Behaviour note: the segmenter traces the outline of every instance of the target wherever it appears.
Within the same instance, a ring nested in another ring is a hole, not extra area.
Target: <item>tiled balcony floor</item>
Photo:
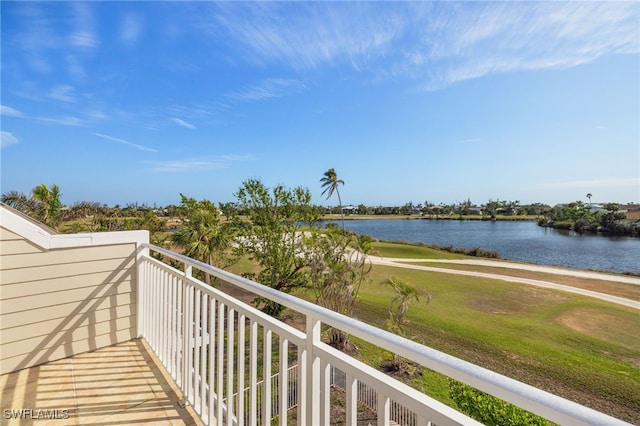
[[[0,376],[1,404],[0,423],[4,425],[49,424],[57,426],[68,425],[116,425],[143,424],[200,425],[200,421],[190,407],[181,408],[177,402],[181,393],[142,338],[131,341],[83,354]],[[39,414],[38,410],[59,410],[54,414],[59,418],[46,421],[29,419],[29,415],[21,420],[8,419],[7,410],[32,409],[33,418]],[[68,410],[68,419],[65,415],[63,410]]]

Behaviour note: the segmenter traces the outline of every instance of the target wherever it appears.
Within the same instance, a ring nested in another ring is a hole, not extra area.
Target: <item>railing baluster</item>
[[[218,425],[222,426],[224,418],[223,406],[224,392],[224,344],[225,332],[224,328],[225,316],[225,311],[226,307],[224,303],[219,302],[218,307],[218,324],[217,357],[218,373],[216,390],[217,400],[217,407],[216,412],[218,421]]]
[[[257,419],[258,415],[257,410],[258,405],[257,390],[258,377],[257,370],[258,342],[258,324],[255,320],[250,319],[250,383],[249,410],[249,419],[251,426],[257,426]]]
[[[267,426],[270,422],[271,416],[271,402],[272,398],[271,393],[271,375],[272,367],[271,369],[272,355],[272,331],[268,328],[263,329],[263,384],[264,382],[262,400],[262,423]]]
[[[200,384],[200,398],[201,412],[206,414],[206,389],[207,367],[207,359],[206,354],[207,344],[205,338],[206,334],[206,330],[208,311],[207,295],[204,291],[201,296],[201,314],[199,319],[200,331],[200,372],[199,376]]]
[[[347,372],[346,375],[345,385],[346,401],[345,403],[346,407],[346,425],[357,425],[358,418],[358,411],[357,407],[358,399],[358,383],[357,379]]]
[[[234,341],[235,329],[234,327],[235,313],[234,309],[229,308],[227,318],[227,357],[226,361],[227,369],[227,402],[226,406],[227,412],[226,420],[228,425],[233,425],[234,405],[234,365],[235,361],[234,354]]]
[[[390,398],[382,393],[378,393],[377,414],[377,426],[389,426],[390,412]]]
[[[318,393],[320,398],[318,403],[320,420],[319,424],[323,425],[327,425],[330,423],[331,385],[332,382],[331,377],[331,371],[332,369],[330,364],[322,361],[322,372],[319,385],[320,389]]]
[[[216,332],[215,328],[216,320],[216,301],[212,296],[209,301],[209,329],[208,350],[208,364],[209,368],[208,375],[208,390],[209,388],[208,403],[209,413],[208,420],[208,424],[211,425],[215,424],[215,419],[221,415],[216,412],[215,398],[215,384],[214,386],[216,369],[215,356],[215,344]]]
[[[287,422],[289,382],[288,375],[288,348],[289,344],[287,339],[283,336],[279,336],[280,343],[279,354],[279,399],[278,398],[279,406],[278,413],[281,426],[286,426]]]
[[[244,426],[245,412],[245,400],[244,396],[245,382],[245,360],[246,316],[243,314],[238,314],[238,335],[237,360],[238,364],[237,369],[237,407],[236,412],[237,422],[237,426]]]

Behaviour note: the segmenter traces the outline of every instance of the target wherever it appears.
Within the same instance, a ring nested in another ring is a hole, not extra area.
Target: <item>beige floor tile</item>
[[[1,409],[30,409],[57,410],[58,418],[66,413],[70,418],[64,419],[30,421],[27,417],[20,420],[1,419],[1,425],[25,425],[29,424],[62,426],[81,424],[111,425],[116,424],[135,424],[194,425],[201,424],[191,407],[181,408],[177,403],[180,391],[142,339],[128,342],[35,367],[0,376]]]

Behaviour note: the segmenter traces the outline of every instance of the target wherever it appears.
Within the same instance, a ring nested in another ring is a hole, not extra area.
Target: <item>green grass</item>
[[[624,407],[637,421],[640,417],[640,317],[638,311],[586,297],[508,282],[387,267],[374,267],[373,283],[362,287],[356,316],[364,321],[384,328],[389,301],[393,296],[389,289],[375,284],[391,276],[396,276],[430,293],[433,298],[429,304],[425,300],[413,304],[409,312],[408,334],[412,339],[442,351],[572,399],[586,398],[578,402],[593,404],[596,408],[616,415],[617,407]],[[422,379],[431,389],[423,389],[430,394],[434,393],[446,403],[442,381],[429,374]],[[368,357],[370,350],[362,355]]]
[[[422,259],[468,259],[473,257],[467,256],[460,254],[452,253],[421,245],[390,242],[373,242],[373,248],[377,253],[379,255],[385,257],[403,258]]]

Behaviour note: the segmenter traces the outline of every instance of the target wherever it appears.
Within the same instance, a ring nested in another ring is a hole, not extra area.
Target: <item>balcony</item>
[[[541,390],[243,278],[148,243],[147,232],[56,235],[8,208],[0,205],[1,277],[1,384],[3,419],[9,420],[16,410],[68,410],[54,413],[62,424],[162,423],[240,425],[269,424],[325,425],[329,424],[472,425],[478,423],[459,412],[321,342],[322,327],[334,327],[397,354],[409,360],[491,394],[559,424],[627,424],[619,420]],[[193,277],[195,270],[205,271],[221,281],[286,306],[304,317],[305,330],[298,330]]]

